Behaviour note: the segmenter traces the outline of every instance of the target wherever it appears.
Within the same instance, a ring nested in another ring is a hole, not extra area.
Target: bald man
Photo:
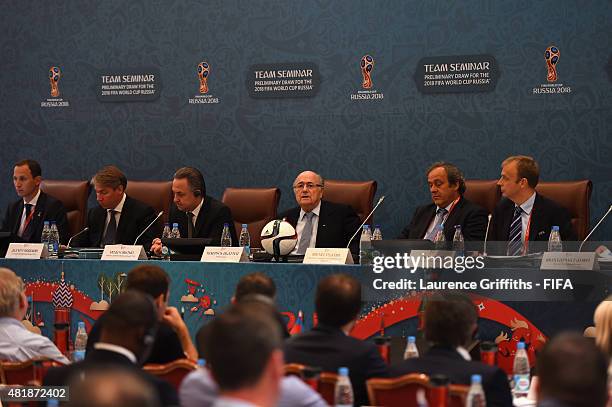
[[[324,179],[314,171],[304,171],[298,175],[293,183],[295,198],[299,206],[281,213],[279,217],[284,218],[295,227],[298,237],[298,242],[292,254],[303,255],[308,247],[327,248],[342,248],[346,247],[350,238],[360,226],[360,219],[352,207],[323,200],[324,194]],[[350,248],[353,255],[358,255],[359,249],[359,239],[354,239]]]

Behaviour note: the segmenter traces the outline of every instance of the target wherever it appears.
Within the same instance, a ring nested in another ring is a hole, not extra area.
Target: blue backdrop
[[[577,1],[400,0],[377,2],[358,0],[274,1],[240,0],[188,1],[130,0],[39,2],[5,1],[0,18],[0,211],[16,197],[11,183],[12,163],[27,156],[40,161],[46,178],[86,179],[104,164],[115,163],[132,179],[169,179],[177,166],[192,165],[203,169],[210,193],[219,198],[226,186],[281,186],[283,208],[294,204],[290,185],[297,172],[312,168],[328,178],[378,180],[380,193],[389,195],[377,218],[386,237],[396,235],[409,220],[415,206],[429,200],[423,171],[431,162],[442,159],[458,164],[469,178],[498,178],[500,162],[510,154],[530,154],[541,163],[542,180],[591,179],[594,183],[591,218],[599,217],[610,204],[612,193],[612,104],[611,77],[606,71],[612,48],[612,2],[603,0]],[[417,91],[413,76],[418,61],[425,56],[491,54],[497,59],[501,76],[493,93],[424,95]],[[323,82],[316,98],[257,100],[249,98],[245,83],[246,69],[254,63],[311,61],[318,64]],[[96,71],[108,68],[128,68],[142,66],[158,67],[164,84],[160,99],[149,103],[98,103],[95,94]],[[560,49],[559,82],[572,88],[571,94],[533,94],[532,89],[546,82],[545,49],[553,43]],[[350,101],[361,85],[360,58],[369,53],[375,60],[372,82],[384,100]],[[210,93],[221,100],[217,105],[188,105],[198,91],[197,64],[204,59],[211,65]],[[63,75],[59,84],[62,97],[71,104],[68,108],[40,108],[40,103],[49,97],[48,69],[59,65]],[[598,238],[612,235],[612,222],[608,221]]]

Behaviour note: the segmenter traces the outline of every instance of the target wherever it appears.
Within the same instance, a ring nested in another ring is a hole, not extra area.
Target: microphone
[[[148,229],[163,215],[164,211],[160,211],[153,221],[138,235],[133,244],[134,245],[136,245],[137,242]]]
[[[80,231],[76,234],[71,237],[67,243],[67,248],[69,248],[71,247],[71,243],[74,238],[80,235],[89,230],[89,229],[90,228],[86,227]]]
[[[599,226],[612,210],[612,205],[610,205],[610,206],[606,212],[596,225],[586,237],[582,242],[580,246],[578,252],[581,252],[583,246],[589,238],[593,233]]]
[[[483,256],[487,256],[487,244],[489,229],[492,216],[491,214],[488,214],[487,218],[488,218],[486,231],[485,236],[483,251]]]
[[[352,236],[349,241],[346,247],[346,248],[350,248],[350,246],[353,240],[362,228],[377,209],[381,203],[382,203],[385,198],[385,196],[384,195],[379,198],[379,199],[377,203],[359,227]]]

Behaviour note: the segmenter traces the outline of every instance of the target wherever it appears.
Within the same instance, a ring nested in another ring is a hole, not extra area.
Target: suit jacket
[[[571,219],[568,211],[551,200],[537,193],[535,199],[531,214],[531,221],[529,229],[529,241],[547,241],[549,237],[552,226],[559,226],[562,241],[576,241],[576,236],[571,224]],[[494,211],[490,227],[489,241],[508,241],[510,226],[513,217],[515,205],[511,200],[505,198],[499,202]]]
[[[32,219],[26,228],[21,238],[16,237],[20,226],[20,222],[24,207],[23,199],[20,199],[8,206],[0,230],[10,233],[15,236],[16,241],[31,243],[40,243],[44,221],[55,221],[59,232],[61,244],[65,244],[69,238],[69,230],[65,208],[61,202],[41,191],[34,211],[35,211]]]
[[[483,208],[462,197],[461,198],[450,213],[444,223],[444,233],[446,241],[452,242],[455,231],[454,225],[461,225],[462,232],[465,241],[484,241],[487,223],[487,211]],[[410,224],[402,230],[399,239],[422,239],[425,235],[430,224],[436,215],[437,206],[433,203],[416,208]]]
[[[230,209],[223,203],[209,196],[205,196],[204,201],[196,219],[194,227],[194,237],[201,238],[212,238],[212,245],[220,246],[224,223],[228,223],[233,246],[238,246],[238,241]],[[187,224],[188,218],[186,212],[180,211],[173,202],[170,209],[169,221],[172,227],[172,223],[178,223],[181,236],[184,238],[188,236],[188,229]]]
[[[512,407],[512,397],[506,375],[501,369],[478,362],[465,360],[455,349],[437,346],[432,346],[424,356],[418,358],[408,359],[390,368],[390,376],[395,377],[411,373],[423,373],[429,375],[441,374],[447,376],[452,383],[466,385],[471,384],[471,375],[479,373],[482,377],[482,382],[487,404],[491,407]]]
[[[387,377],[388,369],[377,350],[376,346],[371,342],[362,341],[356,338],[346,335],[338,328],[323,325],[319,325],[311,330],[288,339],[284,344],[285,363],[298,363],[310,366],[321,367],[325,371],[337,373],[338,367],[348,367],[355,398],[355,405],[369,405],[365,383],[367,379],[374,377]]]
[[[126,196],[125,200],[117,227],[116,244],[132,245],[140,233],[154,220],[156,215],[153,209],[149,206],[135,199]],[[88,210],[87,226],[89,230],[81,235],[72,240],[71,245],[75,247],[100,247],[103,237],[107,214],[107,210],[99,206]],[[150,249],[152,241],[154,237],[160,234],[161,224],[155,224],[141,237],[137,243],[143,245],[145,249]]]
[[[357,230],[361,223],[360,219],[352,207],[348,205],[345,205],[322,200],[319,215],[315,247],[320,248],[345,248],[350,238]],[[296,227],[301,209],[299,206],[288,210],[280,214],[279,218],[285,218],[292,226]],[[359,235],[351,243],[350,249],[353,255],[359,255]]]
[[[112,351],[95,349],[86,353],[86,358],[82,361],[70,365],[59,367],[49,369],[43,380],[43,386],[65,386],[74,378],[82,372],[91,371],[99,371],[105,369],[123,369],[139,377],[154,387],[163,406],[175,406],[179,405],[178,396],[176,390],[168,382],[144,372],[139,366],[134,364],[124,355]]]

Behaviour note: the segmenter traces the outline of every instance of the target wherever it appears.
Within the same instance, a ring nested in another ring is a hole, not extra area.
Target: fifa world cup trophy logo
[[[363,89],[370,89],[373,85],[371,77],[371,73],[373,69],[374,65],[374,59],[370,55],[366,55],[362,57],[360,66],[363,77],[363,81],[362,85]]]
[[[551,83],[556,82],[558,78],[556,66],[559,60],[560,56],[560,52],[558,48],[554,46],[549,46],[545,52],[545,58],[548,72],[547,77],[547,81]]]
[[[50,67],[49,74],[49,75],[51,90],[51,96],[55,98],[55,97],[59,97],[60,94],[58,86],[58,83],[61,77],[61,72],[59,67]]]
[[[202,94],[206,94],[208,91],[208,87],[207,80],[210,73],[210,66],[205,60],[198,65],[197,71],[200,82],[199,92]]]

